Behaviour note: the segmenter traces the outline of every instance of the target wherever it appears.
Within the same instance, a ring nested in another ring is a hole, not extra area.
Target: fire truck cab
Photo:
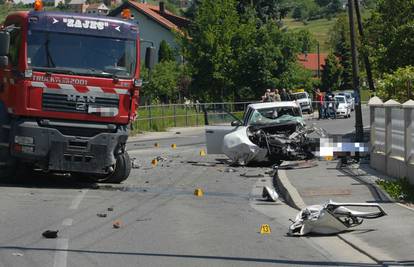
[[[137,25],[122,19],[55,12],[31,11],[12,13],[7,17],[0,30],[0,177],[11,177],[24,166],[31,169],[40,169],[46,172],[61,172],[105,182],[120,183],[128,177],[131,169],[131,164],[126,148],[128,133],[128,124],[135,118],[139,88],[143,82],[139,79],[139,34]],[[149,57],[153,56],[153,50]]]

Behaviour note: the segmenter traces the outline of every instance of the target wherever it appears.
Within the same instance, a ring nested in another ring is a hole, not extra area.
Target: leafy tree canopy
[[[414,65],[414,1],[410,0],[379,0],[375,11],[367,22],[366,28],[368,32],[367,37],[367,45],[372,53],[375,66],[380,73],[393,71],[401,67],[410,65]]]

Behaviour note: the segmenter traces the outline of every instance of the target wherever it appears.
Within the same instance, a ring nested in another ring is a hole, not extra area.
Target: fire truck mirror
[[[146,48],[145,60],[145,64],[146,68],[150,69],[154,69],[153,68],[155,64],[155,55],[156,51],[155,47],[151,47],[153,46]]]
[[[0,31],[0,56],[6,56],[9,54],[10,40],[10,35],[8,32],[4,31]]]

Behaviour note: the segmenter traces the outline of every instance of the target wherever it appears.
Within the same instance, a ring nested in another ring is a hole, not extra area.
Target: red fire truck
[[[0,177],[13,177],[18,170],[29,169],[66,173],[81,177],[87,177],[106,182],[118,183],[128,178],[131,168],[131,163],[126,148],[129,123],[135,118],[136,102],[142,82],[139,78],[140,55],[138,26],[125,19],[33,10],[28,12],[18,12],[8,15],[0,30]],[[148,62],[153,61],[153,51],[149,51]]]

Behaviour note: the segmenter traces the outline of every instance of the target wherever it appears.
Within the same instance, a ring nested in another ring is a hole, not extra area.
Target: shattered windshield
[[[115,76],[125,78],[129,78],[134,75],[136,67],[136,42],[132,40],[85,35],[37,31],[29,31],[28,36],[28,63],[34,70],[58,73],[66,73],[82,75],[99,76],[110,77]]]
[[[299,108],[293,107],[273,107],[264,109],[254,110],[249,120],[249,125],[261,125],[266,124],[283,123],[292,121],[293,122],[298,122],[302,123],[303,121]]]

